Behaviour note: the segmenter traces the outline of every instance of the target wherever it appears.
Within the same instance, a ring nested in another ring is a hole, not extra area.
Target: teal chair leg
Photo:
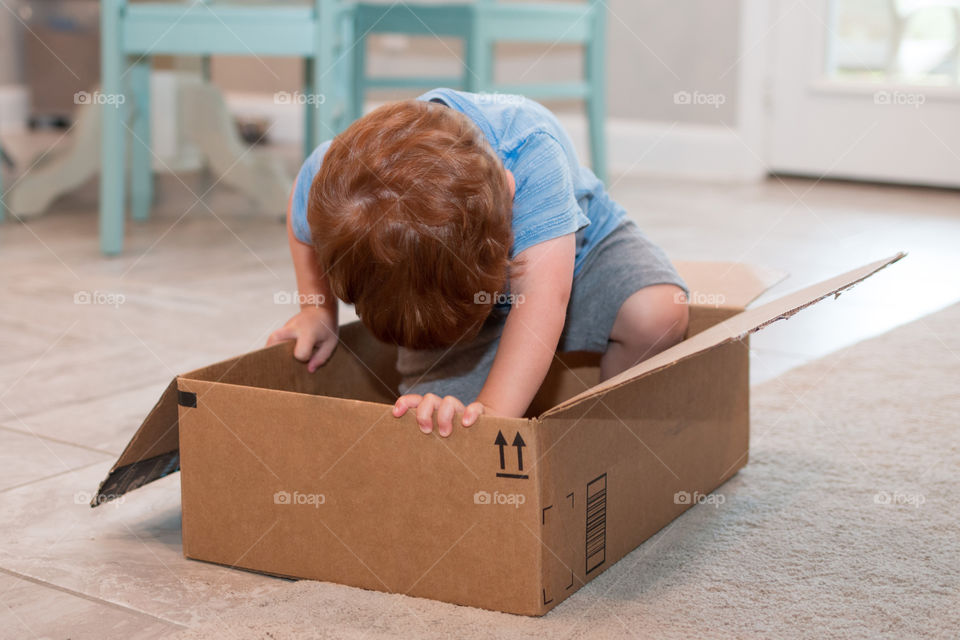
[[[591,43],[585,46],[585,63],[586,79],[591,90],[586,102],[592,168],[594,173],[603,182],[607,182],[606,118],[606,58],[605,51],[606,11],[598,9],[594,17],[594,36]]]
[[[356,70],[355,50],[364,48],[365,42],[357,42],[360,33],[357,27],[356,11],[351,8],[345,10],[341,8],[340,21],[340,34],[336,53],[338,69],[335,81],[337,90],[341,92],[340,99],[342,107],[338,124],[337,131],[341,132],[346,128],[357,118],[362,116],[363,106],[363,96],[358,94],[356,83],[358,77],[361,77]]]
[[[362,25],[355,25],[356,40],[350,53],[352,72],[350,82],[351,97],[350,104],[352,113],[351,120],[355,120],[363,116],[366,92],[366,57],[367,39],[365,33],[361,32]]]
[[[480,20],[474,20],[474,27],[472,32],[466,40],[465,44],[466,54],[466,68],[464,74],[464,85],[467,91],[474,92],[486,91],[490,88],[493,78],[493,43],[487,36],[483,25]]]
[[[308,157],[317,146],[314,142],[318,137],[317,130],[317,114],[316,106],[308,99],[304,106],[304,119],[303,152],[304,158]],[[314,72],[315,64],[314,60],[309,58],[304,60],[304,95],[308,97],[314,95],[316,91],[314,83]]]
[[[356,24],[353,18],[354,11],[341,11],[339,23],[340,31],[335,52],[337,66],[334,81],[335,89],[338,93],[338,116],[335,128],[338,134],[348,127],[355,120],[354,115],[358,109],[355,105],[356,96],[352,85],[355,75],[353,68],[353,59],[348,49],[355,39],[356,35]],[[362,104],[359,108],[362,113]]]
[[[101,169],[99,227],[101,250],[104,254],[115,255],[122,251],[124,235],[124,173],[125,157],[124,148],[123,105],[105,103],[99,106],[101,113]],[[101,91],[108,96],[117,96],[122,94],[121,66],[125,58],[121,53],[119,20],[122,0],[104,0],[101,4]]]
[[[367,37],[359,35],[351,53],[353,69],[353,74],[350,80],[350,95],[351,119],[355,120],[363,116],[363,106],[367,98],[366,72],[367,60]]]
[[[153,200],[153,182],[150,119],[150,77],[151,63],[149,57],[144,57],[132,65],[129,72],[131,87],[130,95],[132,99],[129,111],[133,116],[130,137],[131,156],[130,161],[131,198],[132,217],[136,220],[147,220]]]
[[[336,134],[336,124],[334,120],[336,105],[336,97],[331,90],[334,85],[333,80],[336,76],[335,62],[336,40],[338,32],[337,18],[340,16],[336,0],[315,0],[319,17],[315,31],[315,57],[311,66],[311,96],[316,96],[315,100],[307,100],[308,106],[313,102],[314,112],[313,116],[316,120],[310,143],[312,149],[319,145],[323,140],[332,137]]]

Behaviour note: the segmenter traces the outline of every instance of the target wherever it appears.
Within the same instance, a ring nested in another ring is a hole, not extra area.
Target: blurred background
[[[305,154],[367,109],[441,85],[470,87],[488,100],[510,102],[516,92],[546,103],[568,129],[585,166],[594,167],[618,203],[676,261],[710,261],[722,281],[736,262],[760,265],[785,276],[759,303],[904,250],[910,255],[835,300],[828,300],[750,337],[751,380],[779,399],[760,414],[751,446],[799,429],[779,418],[796,414],[820,449],[800,452],[789,442],[760,453],[749,497],[741,500],[751,532],[760,516],[792,530],[744,534],[727,527],[695,525],[731,554],[732,580],[718,580],[710,547],[695,545],[673,583],[663,579],[660,550],[696,537],[683,528],[636,571],[651,580],[604,601],[616,607],[665,590],[677,595],[676,620],[700,611],[719,634],[721,608],[743,624],[743,607],[690,606],[690,572],[704,561],[712,602],[752,602],[766,623],[774,591],[796,608],[781,628],[803,629],[797,620],[855,620],[855,614],[811,617],[810,610],[836,611],[844,597],[867,606],[888,632],[909,620],[938,625],[939,604],[902,607],[916,569],[935,575],[940,594],[952,573],[936,563],[950,511],[926,546],[907,548],[938,506],[955,504],[947,457],[953,424],[948,373],[934,385],[912,375],[947,371],[956,350],[935,313],[960,299],[960,0],[518,0],[345,2],[0,0],[0,506],[7,515],[0,526],[0,637],[164,637],[189,625],[219,623],[221,614],[283,584],[277,579],[184,560],[180,543],[179,473],[167,476],[118,508],[87,508],[93,492],[173,376],[259,347],[299,309],[284,220],[288,193]],[[862,532],[869,495],[901,486],[880,471],[898,468],[908,488],[922,468],[944,474],[943,490],[907,521],[880,514],[872,543],[836,536]],[[813,361],[908,322],[924,339],[846,367],[847,349],[818,364]],[[825,506],[802,493],[820,480],[838,504],[814,547],[831,555],[798,554],[796,545]],[[872,395],[815,410],[815,400],[837,381]],[[753,553],[771,576],[751,579],[743,559]],[[851,445],[835,437],[858,419],[868,422]],[[582,621],[590,633],[603,633],[607,607]],[[651,622],[656,602],[631,619],[630,633]],[[918,388],[944,389],[942,396],[901,393],[901,379]],[[930,459],[909,458],[924,432],[930,441]],[[763,555],[760,537],[785,544],[781,555]],[[840,467],[872,483],[861,497]],[[715,585],[739,580],[750,593],[716,592]],[[833,577],[862,579],[823,589],[824,566]],[[835,550],[857,556],[848,568],[837,563]],[[341,304],[341,323],[357,319],[350,306]],[[939,416],[941,431],[928,430],[928,415]],[[815,589],[823,601],[796,596]],[[334,609],[342,622],[355,608]],[[813,566],[796,571],[800,556]]]
[[[759,2],[748,0],[642,0],[609,0],[606,47],[609,163],[613,171],[733,179],[761,179],[770,171],[959,187],[953,150],[960,141],[954,124],[960,60],[960,4],[951,0],[820,0]],[[68,127],[75,115],[74,93],[94,88],[99,83],[99,3],[93,0],[5,0],[0,21],[0,132],[10,137],[29,127]],[[276,144],[300,142],[304,129],[295,105],[275,105],[274,93],[302,89],[302,58],[212,55],[210,79],[223,91],[233,114],[245,122],[270,129],[266,141]],[[368,44],[368,70],[386,75],[413,68],[427,76],[455,75],[464,61],[463,43],[457,38],[395,34],[372,34]],[[578,76],[584,66],[578,45],[497,43],[494,70],[498,82],[560,81]],[[577,103],[553,102],[548,106],[567,114],[572,133],[585,135]],[[841,152],[859,127],[877,120],[879,129],[845,157]],[[157,55],[154,69],[197,68],[198,62]],[[370,99],[386,99],[412,93],[371,92]],[[917,122],[920,108],[931,131]]]
[[[165,343],[178,352],[227,356],[257,344],[296,307],[284,227],[287,194],[305,153],[375,105],[441,84],[471,88],[498,100],[515,91],[540,100],[555,111],[574,139],[585,165],[594,167],[631,216],[675,259],[758,263],[793,275],[768,294],[772,296],[901,249],[912,253],[886,284],[846,313],[809,317],[810,333],[802,345],[773,327],[756,341],[758,379],[960,300],[957,244],[960,228],[960,0],[614,0],[343,3],[333,0],[265,4],[252,1],[130,3],[119,0],[1,0],[0,10],[0,166],[5,222],[0,223],[0,263],[5,273],[5,308],[34,309],[42,326],[64,310],[36,291],[116,292],[138,300],[125,324],[159,356]],[[180,323],[184,312],[201,334],[196,339],[144,328],[159,319]],[[75,305],[67,309],[97,334],[118,317]],[[250,325],[221,331],[226,318],[244,317]],[[344,306],[343,321],[356,317]]]

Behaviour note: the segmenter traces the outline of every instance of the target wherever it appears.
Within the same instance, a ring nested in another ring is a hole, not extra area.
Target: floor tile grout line
[[[16,416],[8,414],[0,414],[0,422],[7,420],[13,417],[23,420],[27,418],[31,418],[49,412],[66,408],[78,404],[82,404],[103,399],[107,397],[111,394],[117,394],[141,390],[156,383],[158,391],[157,396],[159,397],[166,385],[170,383],[170,377],[164,379],[145,383],[138,383],[128,386],[120,386],[101,393],[87,395],[80,399],[70,399],[35,410],[30,410],[17,413]]]
[[[129,606],[94,597],[79,591],[11,570],[0,566],[0,573],[14,578],[57,591],[117,610],[147,618],[154,621],[186,629],[187,625],[145,612]]]
[[[9,487],[0,489],[0,494],[6,493],[12,491],[61,476],[74,473],[103,463],[103,460],[85,464],[49,475],[38,478]]]
[[[0,431],[6,431],[34,438],[42,439],[48,442],[69,446],[104,455],[111,457],[118,457],[120,452],[101,449],[42,434],[23,430],[8,426],[4,424],[0,424]],[[6,419],[4,416],[0,421]]]

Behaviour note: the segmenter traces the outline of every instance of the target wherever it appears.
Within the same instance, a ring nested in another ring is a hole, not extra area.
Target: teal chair
[[[304,153],[309,153],[323,140],[344,129],[352,113],[349,64],[350,57],[339,54],[353,42],[351,6],[336,0],[313,0],[308,4],[287,4],[265,0],[259,5],[201,1],[186,3],[155,2],[129,3],[125,0],[101,0],[101,92],[106,95],[126,95],[126,99],[120,107],[105,104],[102,108],[102,143],[100,195],[100,248],[105,255],[122,252],[125,214],[126,168],[129,161],[132,218],[142,220],[148,217],[152,199],[149,96],[150,57],[154,55],[209,56],[214,54],[300,57],[306,60],[304,93],[325,95],[325,101],[306,101]]]
[[[562,99],[579,99],[585,102],[588,122],[592,168],[599,178],[606,180],[605,117],[606,113],[605,50],[606,7],[602,0],[588,0],[582,3],[511,3],[492,0],[478,0],[469,4],[433,4],[410,2],[384,4],[360,2],[356,5],[355,30],[358,40],[353,49],[354,96],[351,101],[357,118],[361,114],[366,90],[373,88],[430,88],[443,86],[477,92],[518,93],[537,100]],[[365,37],[372,33],[399,33],[412,35],[457,37],[464,39],[466,55],[462,74],[456,77],[368,77],[365,68]],[[585,50],[585,73],[582,81],[513,85],[497,83],[493,76],[493,47],[495,42],[581,43]]]

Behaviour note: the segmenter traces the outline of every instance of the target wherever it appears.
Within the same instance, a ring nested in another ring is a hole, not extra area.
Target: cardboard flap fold
[[[786,272],[765,267],[741,263],[717,262],[687,262],[677,261],[675,266],[689,288],[691,303],[733,309],[743,309],[770,288],[787,277]]]
[[[127,492],[179,470],[179,436],[177,379],[175,377],[168,385],[153,408],[144,420],[94,495],[91,506],[95,506],[116,498]],[[272,350],[292,348],[287,342],[232,358],[190,372],[183,375],[205,379],[218,379],[237,369],[243,359]]]
[[[755,308],[740,313],[711,327],[617,375],[555,406],[542,414],[541,419],[554,415],[573,406],[679,362],[720,344],[741,339],[778,320],[787,318],[831,295],[837,296],[842,292],[907,255],[901,252],[893,256],[872,263],[797,291]]]
[[[358,321],[341,326],[339,346],[325,366],[312,373],[293,357],[294,344],[291,340],[259,349],[185,373],[177,377],[313,394],[322,393],[335,396],[393,403],[399,379],[395,369],[395,351],[376,341]],[[169,383],[156,404],[144,420],[100,487],[92,502],[95,506],[179,470],[179,404],[184,400],[178,394],[178,378]]]

